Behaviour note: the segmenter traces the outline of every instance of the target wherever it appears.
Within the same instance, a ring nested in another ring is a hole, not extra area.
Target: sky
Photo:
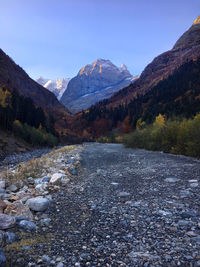
[[[133,76],[140,74],[148,63],[161,53],[171,49],[177,40],[192,24],[196,17],[200,15],[200,0],[95,0],[0,0],[0,47],[6,53],[34,79],[41,76],[50,79],[74,77],[82,67],[89,63],[93,62],[98,58],[108,59],[118,66],[125,64]]]

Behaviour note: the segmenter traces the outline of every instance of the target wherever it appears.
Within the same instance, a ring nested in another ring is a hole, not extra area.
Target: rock
[[[0,188],[0,194],[5,194],[6,192],[6,190],[2,188]]]
[[[27,220],[28,218],[23,215],[20,215],[15,217],[17,223],[23,220]]]
[[[48,262],[52,261],[51,260],[51,258],[47,255],[43,255],[42,258],[43,259]]]
[[[125,197],[130,196],[130,193],[125,192],[121,192],[117,195],[120,197]]]
[[[50,182],[50,178],[49,177],[45,177],[42,179],[42,183],[49,183]]]
[[[187,218],[196,217],[197,215],[194,211],[190,210],[189,210],[187,211],[186,211],[180,214],[182,218]]]
[[[178,182],[180,179],[172,177],[168,178],[167,178],[164,180],[165,182],[174,183]]]
[[[18,191],[18,187],[16,185],[12,184],[8,187],[7,186],[7,190],[13,192],[17,192]]]
[[[0,213],[2,214],[4,211],[6,209],[7,205],[4,201],[0,199]]]
[[[178,222],[178,226],[181,226],[179,227],[184,226],[182,227],[187,226],[191,223],[189,221],[183,220],[179,220]]]
[[[28,231],[36,230],[36,226],[33,222],[25,220],[23,220],[19,222],[18,225],[18,226],[24,230],[30,232]]]
[[[0,266],[3,267],[5,266],[6,262],[6,258],[4,253],[3,252],[1,248],[0,251]]]
[[[77,175],[77,172],[75,168],[71,168],[70,171],[71,174],[73,175]]]
[[[26,203],[31,210],[41,212],[45,211],[49,206],[50,202],[49,199],[45,198],[38,197],[34,198],[28,199]]]
[[[50,224],[51,220],[50,218],[45,218],[40,220],[40,224],[43,226],[48,226]]]
[[[28,177],[27,180],[28,184],[34,185],[35,183],[34,179],[32,177]]]
[[[12,228],[16,223],[16,219],[14,217],[4,214],[0,214],[0,229],[4,230],[7,229]]]
[[[51,183],[55,184],[60,182],[62,180],[60,179],[65,177],[67,176],[61,173],[56,173],[54,174],[53,175],[50,180],[50,184]]]
[[[64,264],[61,262],[57,264],[56,267],[64,267]]]
[[[16,241],[17,239],[16,234],[12,232],[6,232],[5,235],[5,239],[7,244],[10,244]]]
[[[0,180],[0,189],[5,189],[6,184],[4,180]]]
[[[47,184],[45,183],[41,183],[43,184],[37,184],[35,187],[36,190],[42,192],[46,190],[47,188]]]
[[[190,231],[186,233],[188,236],[192,237],[196,237],[197,235],[194,231]]]
[[[23,215],[24,216],[28,219],[31,220],[33,219],[33,215],[30,210],[28,206],[23,204],[21,201],[15,201],[15,202],[7,206],[7,207],[4,212],[6,214],[13,216],[19,216]]]
[[[42,178],[36,178],[38,179],[34,179],[34,184],[37,185],[42,183]]]
[[[0,231],[0,246],[1,248],[4,244],[5,238],[5,232],[1,230]]]

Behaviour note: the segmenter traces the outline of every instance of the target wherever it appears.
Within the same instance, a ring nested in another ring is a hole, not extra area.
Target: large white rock
[[[56,173],[54,174],[53,175],[50,180],[50,184],[51,183],[55,184],[61,181],[61,179],[63,179],[67,176],[61,173]]]
[[[49,206],[50,202],[50,200],[46,198],[38,197],[34,198],[28,199],[26,203],[31,210],[41,212],[45,211]]]

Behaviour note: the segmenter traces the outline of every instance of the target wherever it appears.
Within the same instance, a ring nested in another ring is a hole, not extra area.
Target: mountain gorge
[[[75,113],[82,110],[86,110],[87,108],[103,99],[111,97],[114,93],[118,91],[122,88],[126,86],[131,84],[133,78],[127,69],[125,65],[123,65],[119,68],[112,63],[111,61],[102,59],[97,59],[94,63],[84,66],[79,72],[76,77],[72,78],[69,83],[66,90],[61,98],[61,102],[69,108]]]

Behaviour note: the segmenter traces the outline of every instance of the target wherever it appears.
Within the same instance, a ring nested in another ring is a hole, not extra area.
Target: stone
[[[64,267],[64,264],[61,262],[60,262],[55,266],[58,267]]]
[[[11,216],[4,214],[0,214],[0,229],[4,230],[7,229],[12,228],[16,223],[16,219],[12,216]]]
[[[47,188],[47,184],[45,183],[41,183],[43,184],[37,184],[35,187],[36,190],[42,192],[46,190]]]
[[[7,205],[4,201],[0,199],[0,213],[2,214],[4,211],[6,209]]]
[[[125,192],[121,192],[117,195],[120,197],[125,197],[130,196],[130,193]]]
[[[0,231],[0,246],[1,248],[4,244],[5,238],[5,232],[1,230]]]
[[[50,180],[50,184],[51,183],[55,184],[60,182],[62,180],[60,179],[67,176],[61,173],[56,173],[54,174],[53,174]]]
[[[183,212],[180,214],[182,218],[187,218],[196,217],[197,215],[194,211],[190,210]]]
[[[40,224],[43,226],[48,226],[50,224],[51,220],[50,218],[45,218],[40,220]]]
[[[31,222],[32,221],[23,220],[19,222],[18,225],[20,228],[24,230],[29,232],[33,230],[36,230],[36,226],[35,223]]]
[[[0,180],[0,187],[1,189],[5,189],[6,185],[6,182],[4,180]]]
[[[4,212],[4,213],[9,215],[12,216],[19,216],[23,215],[24,216],[28,219],[31,220],[33,219],[33,215],[28,206],[23,204],[21,201],[15,201],[15,202],[7,206],[7,207]]]
[[[28,199],[26,203],[31,210],[41,212],[45,211],[49,206],[50,202],[50,200],[46,198],[37,197],[35,198]]]
[[[42,179],[42,183],[49,183],[50,182],[50,178],[49,177],[45,177]]]
[[[34,179],[32,177],[28,177],[27,180],[28,184],[34,185],[35,183]]]
[[[15,217],[17,223],[23,220],[27,220],[28,218],[23,215],[20,215]]]
[[[167,178],[164,180],[165,182],[174,183],[178,182],[180,179],[172,177],[168,178]]]
[[[43,255],[42,258],[43,259],[48,262],[52,261],[51,260],[51,258],[47,255]]]
[[[7,186],[7,190],[13,192],[17,192],[18,191],[18,187],[16,185],[12,184],[8,187]]]
[[[5,235],[5,239],[7,244],[10,244],[16,241],[17,239],[16,234],[12,232],[6,232]]]
[[[6,262],[6,258],[4,253],[3,252],[1,248],[0,251],[0,266],[3,267],[5,266]]]

